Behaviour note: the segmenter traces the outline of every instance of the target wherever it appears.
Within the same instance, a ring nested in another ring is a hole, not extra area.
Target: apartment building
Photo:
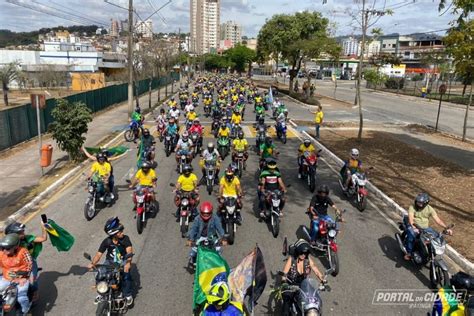
[[[192,53],[201,54],[216,52],[219,46],[220,38],[220,0],[190,0],[190,15],[191,51]]]
[[[135,32],[145,38],[152,38],[153,36],[153,24],[152,20],[148,19],[148,20],[141,22],[141,21],[136,24],[135,28]]]
[[[242,27],[237,22],[233,21],[228,21],[220,25],[220,40],[223,41],[230,41],[232,47],[233,46],[234,46],[242,41]]]

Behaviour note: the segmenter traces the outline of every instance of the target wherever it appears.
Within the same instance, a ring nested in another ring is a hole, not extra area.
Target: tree
[[[77,102],[71,103],[64,99],[58,99],[55,106],[52,111],[51,114],[55,121],[49,125],[49,130],[52,134],[53,139],[57,142],[59,148],[63,151],[67,152],[70,160],[78,160],[81,156],[81,148],[86,139],[83,135],[87,133],[88,129],[88,123],[92,121],[92,112],[83,102]]]
[[[233,69],[241,75],[245,68],[248,63],[248,69],[250,75],[251,71],[251,66],[252,62],[256,59],[256,55],[255,51],[243,45],[237,44],[236,46],[230,49],[225,52],[225,56],[229,59],[230,62],[234,63]]]
[[[387,80],[387,76],[379,72],[379,70],[375,68],[376,69],[368,69],[364,71],[364,77],[367,83],[368,88],[370,86],[369,85],[376,90],[377,86],[382,84],[386,82]]]
[[[20,76],[21,73],[20,66],[19,62],[15,61],[5,65],[4,66],[0,68],[0,80],[2,84],[2,88],[5,106],[9,106],[8,96],[9,86],[12,81],[17,80]]]
[[[290,91],[293,86],[293,81],[301,68],[302,61],[308,58],[317,58],[326,51],[330,41],[328,31],[328,19],[322,17],[322,15],[318,12],[303,11],[290,15],[283,14],[275,15],[263,25],[258,34],[257,55],[262,59],[272,58],[276,59],[277,65],[279,57],[286,59],[291,67],[289,74],[290,76],[289,85]]]

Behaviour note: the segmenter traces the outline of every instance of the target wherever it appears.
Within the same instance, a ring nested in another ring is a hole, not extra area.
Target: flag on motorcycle
[[[109,148],[101,147],[85,147],[85,148],[89,154],[95,155],[101,152],[105,152],[108,158],[117,157],[127,152],[128,148],[124,146],[116,146],[114,147]]]
[[[274,99],[273,96],[272,86],[270,86],[268,96],[269,96],[268,99],[269,103],[272,104],[273,104]]]
[[[238,266],[231,271],[228,283],[235,301],[248,304],[247,309],[252,312],[254,306],[261,295],[266,285],[267,279],[265,266],[262,253],[258,246],[256,246],[253,251],[244,258]]]
[[[197,253],[195,278],[194,282],[193,305],[193,310],[206,301],[206,295],[213,284],[223,281],[226,282],[230,271],[230,269],[227,263],[216,250],[203,247],[198,247]]]
[[[73,236],[63,228],[50,219],[49,218],[45,228],[50,238],[52,245],[57,248],[58,251],[68,251],[73,245],[75,240]]]
[[[141,140],[138,148],[137,155],[137,170],[139,170],[143,161],[144,150],[143,141]]]
[[[453,294],[455,293],[450,286],[445,288],[442,288],[438,291],[435,302],[433,307],[433,311],[432,315],[445,316],[460,316],[464,315],[464,308],[462,305],[458,305],[458,301]]]

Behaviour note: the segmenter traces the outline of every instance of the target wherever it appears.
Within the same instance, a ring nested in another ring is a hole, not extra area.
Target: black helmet
[[[143,135],[145,136],[149,136],[150,134],[150,133],[149,129],[145,128],[143,131]]]
[[[97,161],[104,161],[106,160],[106,156],[102,153],[98,153],[96,156]]]
[[[295,244],[295,255],[298,256],[302,254],[308,255],[310,253],[311,249],[311,247],[307,241],[303,239],[299,239]]]
[[[105,233],[110,236],[113,236],[117,234],[118,232],[123,231],[124,228],[120,221],[118,217],[112,217],[114,218],[109,218],[105,224],[104,229]]]
[[[325,195],[329,194],[329,187],[326,185],[324,184],[319,186],[317,192],[319,193],[317,194],[323,193],[327,194]]]
[[[430,200],[430,198],[428,194],[426,193],[419,193],[416,197],[414,203],[414,207],[416,211],[419,211],[423,209],[429,204]]]
[[[12,234],[8,234],[1,239],[0,242],[0,248],[5,249],[11,249],[15,247],[19,246],[20,242],[20,238],[18,234],[14,233],[10,233]]]
[[[160,111],[160,113],[165,113],[165,109],[161,108]]]
[[[243,139],[244,137],[244,133],[241,131],[239,131],[238,136],[239,139]]]
[[[266,159],[266,167],[269,169],[276,169],[277,165],[277,161],[273,158],[272,159],[271,157]]]
[[[185,174],[189,174],[191,173],[193,169],[191,165],[187,164],[183,167],[183,173]]]
[[[462,289],[467,290],[471,294],[474,290],[474,277],[468,274],[461,271],[452,276],[450,282],[453,287],[457,290],[461,290]]]
[[[264,118],[263,117],[259,117],[258,121],[259,121],[260,124],[263,124],[264,122]]]
[[[14,221],[16,222],[13,222],[7,226],[6,227],[4,233],[8,235],[13,233],[16,234],[20,234],[24,232],[25,230],[25,225],[21,223]]]
[[[225,176],[228,182],[232,181],[234,178],[234,168],[233,170],[232,166],[229,166],[226,171]]]
[[[145,163],[144,161],[141,165],[141,169],[150,169],[151,167],[149,163],[145,161]]]
[[[265,143],[269,145],[273,144],[272,143],[272,139],[270,137],[266,137],[265,139]]]
[[[141,109],[138,105],[136,108],[135,106],[135,112],[139,113],[140,115],[141,111]]]

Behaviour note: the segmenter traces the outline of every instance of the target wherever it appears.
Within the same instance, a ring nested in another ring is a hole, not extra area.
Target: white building
[[[142,35],[145,38],[152,38],[153,36],[153,25],[152,20],[149,19],[143,22],[138,22],[135,27],[135,32]]]
[[[230,40],[232,45],[233,46],[234,46],[242,41],[242,27],[237,22],[233,21],[228,21],[222,24],[221,23],[220,32],[220,39],[223,40]]]
[[[352,37],[350,37],[342,41],[343,53],[345,56],[349,56],[353,55],[357,56],[359,55],[360,45],[360,41]]]
[[[190,9],[191,15],[190,20],[191,50],[193,53],[202,54],[213,52],[215,52],[219,46],[220,36],[220,0],[190,0]]]

